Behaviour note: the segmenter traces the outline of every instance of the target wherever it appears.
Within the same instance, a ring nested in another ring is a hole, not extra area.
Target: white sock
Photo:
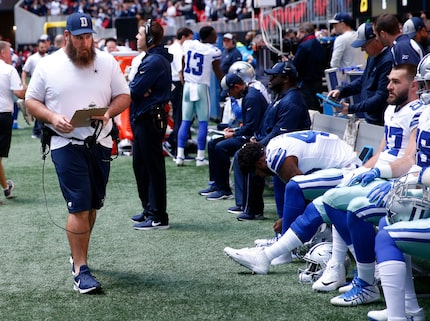
[[[269,260],[271,261],[275,258],[286,253],[290,252],[294,249],[304,244],[291,229],[288,229],[280,239],[272,245],[264,248],[264,251]]]
[[[406,266],[405,262],[390,260],[392,261],[386,261],[379,264],[378,263],[381,280],[388,313],[388,320],[405,320],[405,278],[407,277]]]
[[[182,147],[178,147],[177,150],[177,157],[180,158],[185,158],[185,149]]]
[[[332,256],[330,260],[331,265],[340,264],[344,264],[348,247],[334,226],[333,224],[332,227]]]
[[[418,303],[415,291],[412,273],[412,269],[411,256],[407,255],[404,255],[405,259],[406,267],[405,291],[405,310],[409,312],[416,312],[421,309]]]
[[[356,265],[357,267],[358,277],[369,284],[373,284],[374,282],[375,268],[375,262],[371,263],[363,263],[357,262]]]
[[[198,150],[197,153],[197,157],[195,157],[199,160],[203,160],[205,157],[205,150]]]

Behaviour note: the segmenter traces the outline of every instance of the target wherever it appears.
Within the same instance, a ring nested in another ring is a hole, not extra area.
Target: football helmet
[[[312,283],[319,279],[327,265],[327,263],[330,259],[332,255],[332,242],[322,242],[315,245],[307,252],[303,258],[306,263],[305,269],[299,268],[299,281],[302,283]]]
[[[256,74],[254,69],[252,65],[246,62],[242,61],[237,61],[231,65],[228,71],[228,73],[232,73],[236,74],[247,84],[256,79]]]
[[[430,102],[430,54],[428,54],[422,58],[417,67],[417,74],[415,78],[418,84],[419,88],[417,92],[421,101],[425,104],[429,104]]]
[[[118,145],[118,152],[120,155],[131,156],[132,154],[132,142],[128,139],[122,139]]]
[[[399,179],[395,184],[387,196],[387,207],[386,205],[387,219],[388,223],[391,224],[402,221],[411,221],[430,217],[430,187],[424,185],[416,182]]]

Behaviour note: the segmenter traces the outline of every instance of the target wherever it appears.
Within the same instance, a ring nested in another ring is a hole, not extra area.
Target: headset
[[[145,25],[145,27],[146,43],[147,47],[151,46],[154,42],[154,38],[151,32],[152,19],[148,19]]]

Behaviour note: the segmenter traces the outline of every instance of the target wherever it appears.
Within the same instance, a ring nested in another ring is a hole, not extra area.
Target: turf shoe
[[[84,265],[83,264],[80,268],[79,274],[77,274],[74,278],[74,290],[78,291],[82,294],[93,293],[99,292],[101,289],[101,284],[92,276],[88,266]]]
[[[199,193],[199,195],[203,196],[207,196],[216,191],[217,191],[217,189],[212,183],[208,188],[200,190],[198,193]]]
[[[253,273],[260,274],[267,274],[269,270],[270,264],[270,260],[269,260],[261,247],[247,248],[239,249],[235,249],[228,247],[224,248],[224,253],[237,263],[252,271]]]
[[[132,216],[131,220],[136,223],[139,223],[144,221],[148,218],[147,213],[143,212],[138,214],[137,214],[133,216]]]
[[[331,299],[330,303],[337,306],[355,306],[375,302],[380,300],[380,292],[378,287],[375,282],[372,284],[370,284],[361,279],[357,277],[351,290],[338,296]]]
[[[260,220],[264,219],[264,215],[262,214],[252,214],[244,212],[236,217],[237,220],[240,221]]]
[[[150,216],[145,221],[138,223],[133,226],[135,230],[145,230],[164,229],[169,229],[169,227],[168,220],[163,221],[157,218]]]
[[[211,201],[218,200],[223,200],[232,199],[233,197],[233,195],[231,191],[230,192],[228,191],[218,190],[211,193],[206,196],[206,199]]]
[[[230,207],[227,210],[228,213],[234,214],[238,215],[243,213],[243,209],[242,206],[236,206],[238,205]]]
[[[388,319],[387,309],[383,309],[385,310],[375,310],[369,311],[367,315],[370,321],[387,321]],[[412,313],[413,312],[410,312],[406,311],[406,320],[409,321],[425,321],[425,318],[424,311],[422,308],[417,311]]]
[[[346,280],[345,272],[345,268],[344,264],[330,264],[330,260],[327,266],[324,270],[322,276],[318,280],[313,283],[312,288],[313,290],[321,292],[326,292],[333,291],[345,284]]]
[[[9,199],[13,198],[12,192],[14,188],[14,184],[12,180],[7,180],[7,187],[4,189],[3,190],[4,194],[7,199]]]

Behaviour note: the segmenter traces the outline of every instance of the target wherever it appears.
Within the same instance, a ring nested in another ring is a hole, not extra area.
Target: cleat
[[[383,309],[385,310],[377,310],[369,311],[367,315],[370,321],[387,321],[388,319],[387,309]],[[406,311],[406,320],[409,321],[425,321],[425,318],[424,311],[421,307],[417,312],[410,312]]]
[[[241,265],[250,270],[254,273],[258,274],[262,274],[264,275],[268,273],[270,265],[270,262],[263,250],[263,248],[259,247],[251,248],[235,249],[228,247],[224,248],[224,253],[236,262]]]
[[[291,252],[287,252],[289,253],[283,254],[275,258],[271,261],[271,265],[274,266],[290,263],[292,260],[292,256]]]
[[[88,266],[84,265],[80,267],[79,275],[78,273],[74,278],[74,291],[78,291],[82,294],[95,293],[99,292],[101,289],[101,284],[92,276],[88,267]]]
[[[316,291],[322,292],[326,292],[333,291],[345,284],[346,280],[345,273],[345,268],[344,264],[340,264],[330,265],[330,260],[327,266],[324,271],[321,277],[312,285],[312,289]]]
[[[375,302],[380,300],[380,292],[378,287],[375,281],[373,284],[369,284],[357,277],[351,290],[338,296],[331,299],[330,303],[336,306],[356,306],[370,303]]]
[[[262,220],[264,219],[264,215],[262,214],[255,214],[243,213],[239,215],[235,218],[239,221],[243,221],[258,220]]]
[[[196,158],[196,166],[198,167],[203,166],[207,166],[209,165],[209,161],[203,158],[204,159],[200,159]]]
[[[176,165],[179,166],[184,166],[184,160],[186,160],[182,157],[178,157],[178,155],[175,159]]]
[[[276,233],[276,236],[270,239],[256,239],[254,242],[254,243],[256,247],[265,247],[273,245],[274,243],[278,241],[278,240],[281,236],[281,234],[280,233]]]

